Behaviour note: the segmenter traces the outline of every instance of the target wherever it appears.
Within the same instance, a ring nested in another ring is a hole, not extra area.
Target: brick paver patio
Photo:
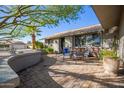
[[[60,87],[69,88],[87,88],[98,87],[102,88],[107,87],[124,87],[124,76],[122,72],[124,72],[124,71],[120,71],[120,73],[118,77],[114,77],[106,76],[103,74],[104,70],[102,66],[102,63],[92,59],[93,60],[88,60],[87,62],[79,61],[78,62],[66,60],[63,62],[61,58],[59,56],[57,60],[56,61],[55,55],[47,55],[49,56],[44,56],[44,61],[36,65],[22,71],[18,73],[20,77],[21,81],[21,83],[19,87],[33,87],[50,88],[62,88]]]

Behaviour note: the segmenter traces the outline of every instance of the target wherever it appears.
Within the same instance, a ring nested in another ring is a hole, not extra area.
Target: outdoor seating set
[[[98,47],[90,47],[76,48],[72,48],[72,49],[65,47],[63,50],[63,61],[66,57],[67,59],[67,55],[70,59],[75,60],[86,60],[91,57],[96,57],[94,58],[98,59],[98,56],[100,48]]]

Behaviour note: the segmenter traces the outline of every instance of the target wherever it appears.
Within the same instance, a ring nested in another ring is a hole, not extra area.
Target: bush
[[[47,48],[43,48],[42,50],[47,53],[53,53],[54,51],[54,49],[49,47],[45,47]]]
[[[102,49],[99,54],[99,59],[103,59],[103,57],[110,57],[114,59],[118,59],[117,52],[113,50]]]
[[[40,49],[44,48],[44,46],[42,42],[36,41],[35,44],[36,48],[39,49]]]
[[[53,53],[54,49],[49,47],[49,48],[46,49],[51,53]]]

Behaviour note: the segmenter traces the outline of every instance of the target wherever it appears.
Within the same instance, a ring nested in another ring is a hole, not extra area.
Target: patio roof
[[[119,26],[121,17],[121,13],[123,8],[123,6],[119,6],[118,4],[118,6],[114,5],[93,5],[93,9],[96,14],[96,15],[98,18],[101,24],[105,30],[110,29],[110,28],[115,26]]]
[[[53,39],[63,37],[77,35],[82,34],[86,34],[91,33],[103,31],[103,29],[101,25],[102,24],[97,24],[95,25],[84,27],[77,29],[66,31],[57,33],[53,35],[47,37],[44,39]]]

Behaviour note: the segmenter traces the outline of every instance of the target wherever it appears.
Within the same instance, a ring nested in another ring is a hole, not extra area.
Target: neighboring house
[[[110,46],[112,44],[109,44],[109,41],[115,37],[118,39],[118,52],[120,57],[123,61],[124,63],[124,6],[120,5],[121,6],[117,5],[119,6],[115,5],[99,5],[101,6],[97,5],[97,6],[94,5],[92,6],[98,18],[101,23],[101,24],[104,29],[105,35],[104,33],[104,37],[106,40],[106,44],[107,42]],[[111,34],[108,34],[109,33]]]
[[[3,49],[12,49],[10,48],[19,49],[26,49],[27,47],[27,46],[24,42],[17,40],[12,39],[9,39],[5,40],[0,40],[0,47],[1,51]]]
[[[15,48],[16,49],[26,49],[27,47],[27,46],[24,42],[20,41],[15,41],[11,43],[10,46],[11,47]]]
[[[27,42],[27,47],[31,49],[32,49],[32,42],[30,41]]]
[[[101,44],[102,38],[101,39],[102,35],[102,32],[103,30],[101,25],[99,24],[95,25],[93,25],[91,26],[85,27],[78,29],[68,31],[57,33],[51,36],[46,37],[45,40],[45,44],[46,44],[54,49],[54,51],[61,52],[62,52],[63,48],[66,47],[72,48],[77,47],[84,47],[88,45],[97,46],[101,46],[102,42]]]

